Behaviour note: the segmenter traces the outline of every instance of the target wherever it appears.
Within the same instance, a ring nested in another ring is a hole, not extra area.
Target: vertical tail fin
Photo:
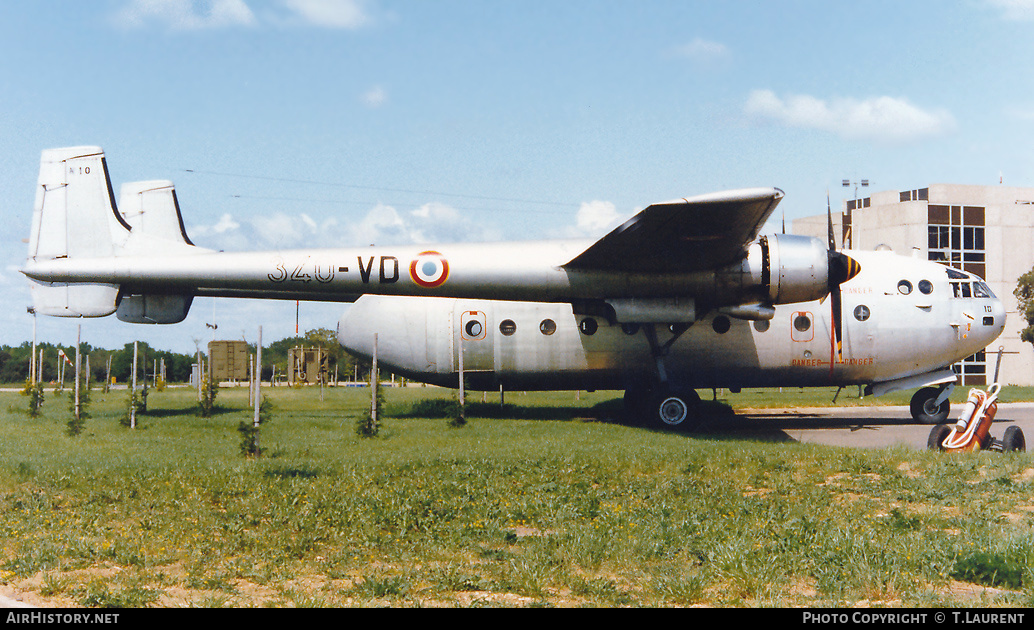
[[[103,152],[99,147],[73,147],[43,151],[28,249],[28,261],[33,261],[59,258],[112,256],[129,235],[130,227],[117,212]],[[106,284],[73,284],[30,281],[35,311],[46,315],[96,317],[107,315],[115,311],[118,286]]]
[[[153,240],[170,241],[178,245],[194,246],[186,232],[173,183],[166,179],[126,183],[122,185],[119,198],[119,206],[122,217],[131,227],[134,237],[146,236],[149,242],[147,251],[153,251]]]

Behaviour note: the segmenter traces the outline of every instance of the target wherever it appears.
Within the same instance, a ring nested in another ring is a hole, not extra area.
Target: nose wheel
[[[915,421],[925,424],[941,424],[947,419],[950,411],[950,403],[946,396],[940,403],[937,402],[944,388],[932,387],[927,387],[919,390],[913,395],[910,405],[910,412]]]

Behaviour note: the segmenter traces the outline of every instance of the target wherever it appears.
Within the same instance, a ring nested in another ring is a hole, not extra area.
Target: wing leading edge
[[[569,269],[593,269],[617,271],[647,272],[680,271],[686,272],[707,270],[731,263],[742,258],[783,196],[783,192],[777,188],[754,188],[709,194],[651,205],[606,235],[562,267]]]

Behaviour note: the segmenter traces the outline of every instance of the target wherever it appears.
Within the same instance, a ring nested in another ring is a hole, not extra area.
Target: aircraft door
[[[432,373],[443,374],[449,374],[456,371],[455,354],[455,348],[453,320],[454,307],[456,300],[452,299],[442,299],[429,302],[425,312],[426,320],[426,352],[427,370]]]
[[[462,350],[463,356],[463,366],[465,371],[490,371],[494,370],[493,343],[490,333],[490,322],[486,311],[470,305],[458,302],[453,313],[455,349],[454,353],[457,358]],[[458,359],[454,366],[458,371]]]

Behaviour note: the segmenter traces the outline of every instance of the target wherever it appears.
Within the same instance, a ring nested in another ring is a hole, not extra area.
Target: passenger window
[[[770,320],[760,319],[753,322],[753,327],[759,332],[764,333],[769,329],[770,325]]]
[[[866,321],[870,315],[870,311],[868,307],[864,305],[858,305],[854,310],[854,317],[859,321]]]
[[[553,320],[549,319],[544,319],[540,324],[540,332],[545,335],[551,335],[555,333],[556,329],[556,324]]]
[[[911,293],[913,289],[912,284],[907,280],[902,279],[898,283],[897,287],[900,293],[907,295]]]
[[[595,319],[591,318],[586,318],[579,323],[579,328],[582,333],[586,335],[593,335],[598,329],[598,324]]]
[[[723,334],[729,331],[731,327],[731,323],[728,317],[720,315],[713,319],[712,323],[712,327],[715,332],[719,334]]]
[[[794,320],[793,324],[796,330],[802,332],[809,330],[811,326],[810,318],[803,314],[799,314]]]
[[[921,293],[928,295],[933,292],[933,284],[929,281],[924,279],[919,282],[918,287]]]
[[[499,328],[502,335],[506,336],[510,336],[516,333],[516,325],[514,321],[507,319],[501,322]]]

